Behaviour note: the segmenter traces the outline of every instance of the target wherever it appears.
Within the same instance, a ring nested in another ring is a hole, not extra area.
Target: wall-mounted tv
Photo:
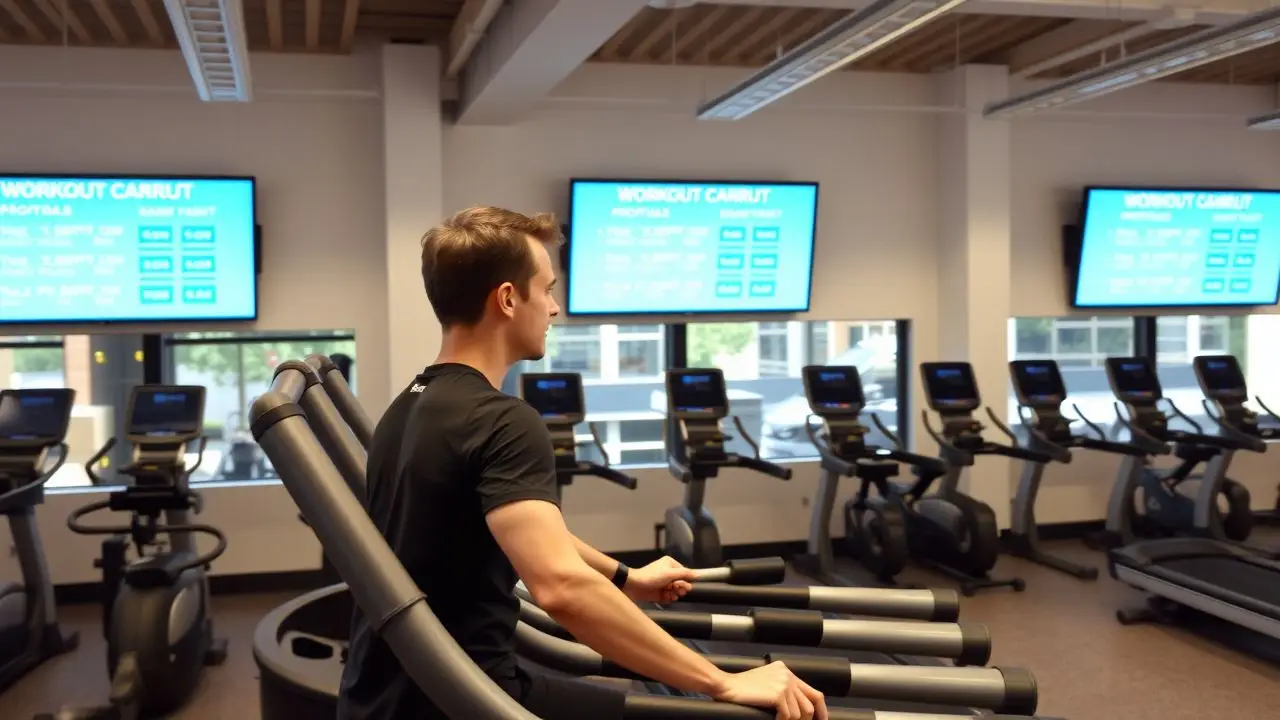
[[[184,177],[0,175],[0,325],[15,323],[35,324],[255,320],[258,312],[256,267],[255,180],[247,177]]]
[[[816,182],[703,182],[576,179],[572,181],[568,247],[566,255],[567,312],[572,315],[687,314],[706,313],[791,313],[809,310],[818,194]]]
[[[1072,304],[1078,308],[1148,308],[1274,305],[1280,292],[1280,191],[1250,190],[1091,187],[1086,190]]]

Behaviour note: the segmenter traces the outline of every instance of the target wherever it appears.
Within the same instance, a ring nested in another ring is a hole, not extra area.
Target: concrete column
[[[938,358],[944,360],[972,362],[982,399],[1007,423],[1008,361],[1007,319],[1011,300],[1011,127],[1007,121],[985,120],[980,113],[985,103],[1008,96],[1008,71],[1002,66],[968,66],[959,68],[939,78],[939,92],[942,102],[963,108],[963,112],[943,116],[939,122],[940,195]],[[1007,525],[1011,493],[1011,462],[999,457],[982,457],[966,474],[965,491],[995,508],[1002,526]],[[1008,440],[994,427],[988,431],[992,440]],[[984,409],[978,418],[990,425]]]
[[[382,78],[386,212],[386,236],[388,327],[388,346],[390,397],[398,396],[414,375],[433,360],[439,349],[442,334],[425,295],[420,272],[420,239],[425,232],[443,219],[443,173],[439,51],[433,47],[393,44],[382,47]]]

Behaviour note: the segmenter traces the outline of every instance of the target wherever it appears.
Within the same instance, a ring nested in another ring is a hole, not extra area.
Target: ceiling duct
[[[250,102],[252,94],[248,49],[244,24],[242,0],[165,0],[164,3],[184,58],[201,100],[216,102]]]
[[[1133,55],[1125,59],[1083,72],[1035,91],[987,105],[984,112],[985,117],[1004,117],[1027,114],[1087,100],[1184,71],[1199,66],[1269,45],[1280,41],[1280,6],[1243,17],[1235,22],[1209,29]]]
[[[966,0],[877,0],[866,8],[851,13],[784,55],[727,92],[698,108],[698,117],[702,119],[735,120],[743,118],[806,85],[865,56],[959,5]]]

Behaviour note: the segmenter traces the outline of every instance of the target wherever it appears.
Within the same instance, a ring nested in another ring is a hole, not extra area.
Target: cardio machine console
[[[48,450],[64,442],[69,426],[75,391],[68,389],[13,389],[0,391],[0,493],[5,493],[29,482],[45,465]],[[43,487],[33,489],[32,496],[42,497]]]
[[[557,466],[576,467],[576,445],[575,426],[585,420],[585,401],[581,376],[576,373],[526,373],[521,376],[521,397],[540,414],[547,424],[551,435]]]
[[[1245,434],[1273,440],[1278,435],[1276,427],[1260,427],[1258,420],[1258,415],[1243,404],[1248,401],[1247,381],[1237,358],[1231,355],[1214,355],[1194,357],[1193,366],[1199,383],[1206,398],[1217,405],[1222,421],[1228,426]]]
[[[1031,410],[1036,429],[1054,443],[1065,444],[1073,439],[1070,426],[1060,409],[1067,396],[1065,384],[1056,361],[1050,360],[1024,360],[1010,362],[1010,369],[1016,398],[1020,404]]]
[[[1106,358],[1106,373],[1114,395],[1118,400],[1128,406],[1131,414],[1131,422],[1147,433],[1157,438],[1163,438],[1168,428],[1168,419],[1156,405],[1164,395],[1153,363],[1149,358],[1137,357]]]
[[[128,472],[135,478],[135,486],[142,488],[152,485],[171,485],[177,481],[175,468],[185,468],[186,445],[202,437],[205,399],[205,387],[192,385],[142,385],[133,388],[127,412],[126,437],[133,446],[133,463]]]
[[[962,449],[984,444],[981,435],[982,425],[971,415],[982,403],[971,364],[966,362],[933,362],[921,364],[921,372],[927,401],[930,407],[940,415],[943,424],[942,434]]]
[[[715,461],[725,459],[725,437],[719,428],[719,421],[728,415],[728,398],[723,373],[720,369],[706,368],[702,369],[673,369],[666,372],[666,384],[669,416],[676,420],[682,435],[682,440],[690,455],[699,460]]]
[[[835,452],[853,451],[869,429],[857,419],[865,404],[865,397],[858,369],[854,366],[820,366],[812,365],[802,368],[802,375],[805,392],[811,411],[822,419],[826,425],[829,440]]]

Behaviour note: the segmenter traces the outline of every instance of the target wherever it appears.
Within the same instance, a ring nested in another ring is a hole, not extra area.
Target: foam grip
[[[990,659],[992,648],[992,639],[988,629],[984,624],[962,623],[958,625],[961,629],[962,645],[961,653],[955,660],[956,666],[985,666]]]
[[[780,583],[785,579],[786,569],[786,562],[779,557],[739,560],[730,560],[726,564],[730,571],[729,584],[738,585],[768,585]]]
[[[824,629],[822,613],[817,611],[784,611],[769,609],[753,608],[748,614],[754,622],[753,642],[766,644],[817,647],[821,645]]]
[[[929,621],[936,622],[957,622],[960,615],[960,595],[955,589],[931,589],[934,601],[934,611]]]
[[[1004,703],[998,708],[992,708],[998,713],[1004,713],[1014,715],[1034,715],[1038,704],[1038,688],[1033,675],[1027,670],[1016,668],[997,667],[1004,679],[1005,688],[1004,693]]]
[[[793,655],[769,653],[765,657],[766,662],[782,661],[795,676],[825,695],[839,697],[848,697],[851,691],[852,681],[849,661],[847,657]]]

